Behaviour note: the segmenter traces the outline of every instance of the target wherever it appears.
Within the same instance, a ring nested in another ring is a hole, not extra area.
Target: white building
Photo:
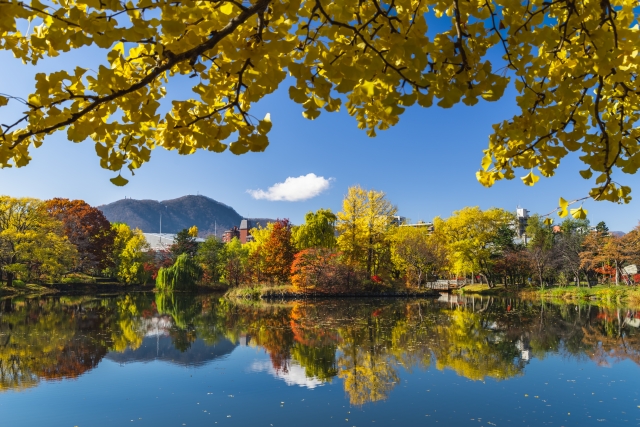
[[[156,251],[167,250],[173,245],[177,234],[157,233],[143,233],[144,236],[151,249]],[[200,238],[196,238],[195,241],[198,242],[204,242],[204,239]]]

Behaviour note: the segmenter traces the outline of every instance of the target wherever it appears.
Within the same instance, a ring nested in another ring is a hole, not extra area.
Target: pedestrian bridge
[[[428,282],[424,285],[426,289],[443,290],[452,290],[461,288],[467,284],[467,281],[464,279],[454,279],[450,280],[438,280],[434,282]]]

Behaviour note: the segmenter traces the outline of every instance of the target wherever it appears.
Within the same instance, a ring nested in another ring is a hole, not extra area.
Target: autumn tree
[[[324,248],[311,248],[302,250],[295,254],[291,269],[291,282],[295,289],[304,292],[325,292],[329,293],[342,290],[347,283],[347,277],[349,273],[346,266],[340,260],[339,255],[336,251]]]
[[[415,285],[419,288],[423,282],[435,277],[439,271],[446,267],[447,262],[445,249],[443,244],[424,227],[414,227],[400,226],[393,235],[393,242],[392,249],[394,261],[398,265],[400,269],[407,272],[407,284]]]
[[[502,209],[492,208],[484,211],[477,207],[467,207],[454,213],[448,219],[434,218],[434,226],[437,236],[446,242],[446,249],[449,255],[450,267],[454,274],[480,273],[485,276],[490,287],[494,286],[497,278],[494,268],[496,259],[513,240],[513,231],[509,228],[513,225],[514,215]]]
[[[249,253],[247,263],[247,275],[254,283],[261,283],[266,279],[265,272],[266,267],[264,245],[269,238],[273,229],[274,223],[269,222],[265,227],[259,226],[250,230],[252,240],[244,245],[249,249]]]
[[[51,133],[64,131],[71,142],[93,139],[102,167],[119,173],[125,167],[134,170],[150,159],[151,149],[161,147],[187,154],[203,149],[220,152],[228,148],[235,154],[264,150],[269,142],[270,119],[254,120],[250,107],[280,87],[290,74],[289,97],[302,106],[305,118],[316,119],[322,111],[338,111],[345,99],[347,111],[370,136],[397,123],[401,114],[414,104],[447,108],[461,102],[469,106],[500,99],[511,81],[519,110],[493,127],[477,179],[487,187],[499,180],[516,178],[516,168],[530,171],[521,179],[531,186],[542,176],[552,176],[568,152],[578,152],[585,167],[580,176],[595,181],[589,196],[597,199],[628,202],[630,187],[612,182],[614,172],[635,174],[640,166],[636,125],[640,107],[637,76],[640,59],[635,53],[639,40],[634,1],[590,2],[577,7],[569,0],[536,3],[508,0],[489,0],[482,2],[450,2],[399,0],[384,5],[374,0],[299,0],[295,1],[255,0],[241,3],[233,0],[193,3],[171,0],[90,3],[68,2],[0,2],[0,47],[25,64],[35,66],[40,60],[82,49],[102,50],[103,55],[91,69],[71,66],[64,70],[37,74],[32,94],[3,93],[0,98],[4,126],[0,129],[0,166],[27,166],[32,148],[40,146]],[[187,98],[168,92],[168,82],[186,75],[193,77],[192,89],[195,95]],[[112,180],[120,186],[127,180],[120,175]]]
[[[274,221],[269,237],[265,242],[263,247],[265,267],[264,272],[266,278],[272,281],[283,283],[288,281],[290,277],[292,264],[295,252],[291,236],[291,224],[288,219]]]
[[[111,274],[115,274],[122,282],[129,284],[136,284],[143,283],[152,278],[144,271],[144,265],[148,258],[150,248],[141,230],[137,229],[131,229],[128,225],[120,223],[111,224],[115,232],[114,247],[112,257],[114,266],[111,270]]]
[[[48,214],[44,203],[39,200],[30,198],[13,198],[6,196],[0,196],[0,268],[7,280],[7,284],[11,286],[16,277],[39,280],[49,278],[58,278],[73,265],[77,252],[75,248],[64,235],[62,223]]]
[[[343,253],[347,261],[350,265],[362,268],[371,276],[377,274],[382,265],[390,261],[390,251],[389,230],[392,226],[392,220],[398,209],[386,199],[385,193],[373,190],[364,190],[359,186],[349,187],[348,192],[343,201],[343,208],[337,215],[337,228],[339,235],[337,242],[338,247]]]
[[[301,225],[292,228],[292,237],[298,250],[302,250],[310,248],[334,248],[336,244],[336,236],[335,238],[337,216],[329,209],[320,209],[315,212],[308,212],[305,216],[305,223]]]
[[[76,267],[78,271],[97,273],[108,267],[112,261],[110,255],[113,249],[114,233],[109,222],[101,211],[81,200],[71,200],[59,198],[55,198],[45,202],[45,207],[51,216],[62,222],[65,235],[76,248],[78,253]]]

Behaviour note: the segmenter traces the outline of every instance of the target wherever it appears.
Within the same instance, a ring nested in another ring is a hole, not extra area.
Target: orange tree
[[[291,267],[293,260],[295,251],[291,236],[291,224],[288,219],[278,220],[274,223],[270,234],[262,248],[264,255],[264,275],[271,281],[283,283],[289,280],[291,272]]]
[[[72,244],[76,246],[78,253],[77,261],[75,266],[78,271],[89,272],[95,272],[111,266],[110,255],[113,249],[115,234],[111,227],[110,223],[99,209],[91,206],[82,200],[72,200],[61,198],[55,198],[45,202],[44,206],[51,216],[62,222],[64,233]]]

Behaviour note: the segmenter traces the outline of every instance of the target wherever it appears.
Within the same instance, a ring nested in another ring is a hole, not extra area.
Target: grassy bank
[[[635,306],[640,306],[640,288],[633,286],[616,286],[599,285],[589,288],[572,286],[541,289],[533,291],[529,291],[529,293],[545,298],[567,301],[588,301],[586,300],[596,301],[608,304],[627,304]]]
[[[283,285],[255,284],[255,285],[239,287],[230,289],[225,293],[225,297],[233,299],[250,299],[254,300],[287,299],[324,298],[363,297],[437,297],[439,292],[427,289],[411,289],[404,287],[381,287],[377,289],[335,290],[328,292],[317,291],[303,292],[297,290],[291,285]]]
[[[49,295],[69,295],[84,296],[107,295],[114,295],[141,292],[155,292],[155,284],[135,285],[113,282],[107,283],[67,283],[45,284],[41,285],[35,284],[28,284],[11,287],[5,286],[0,286],[0,297],[28,296],[33,297]],[[224,285],[216,286],[198,286],[194,293],[201,294],[217,293],[222,294],[229,288]]]
[[[513,296],[515,293],[517,296],[518,290],[515,288],[507,288],[501,284],[496,285],[492,288],[485,284],[470,284],[472,285],[467,285],[460,289],[454,291],[454,293],[463,294],[470,294],[490,296]]]
[[[606,304],[625,304],[633,306],[640,306],[640,287],[630,286],[617,286],[599,285],[589,288],[585,286],[578,287],[574,286],[558,287],[549,287],[542,289],[535,287],[524,287],[517,289],[512,287],[506,288],[502,285],[497,285],[493,288],[489,288],[487,284],[476,284],[470,285],[454,292],[461,294],[470,294],[496,296],[517,296],[525,298],[542,298],[546,300],[553,300],[559,302],[570,302],[591,301]]]

